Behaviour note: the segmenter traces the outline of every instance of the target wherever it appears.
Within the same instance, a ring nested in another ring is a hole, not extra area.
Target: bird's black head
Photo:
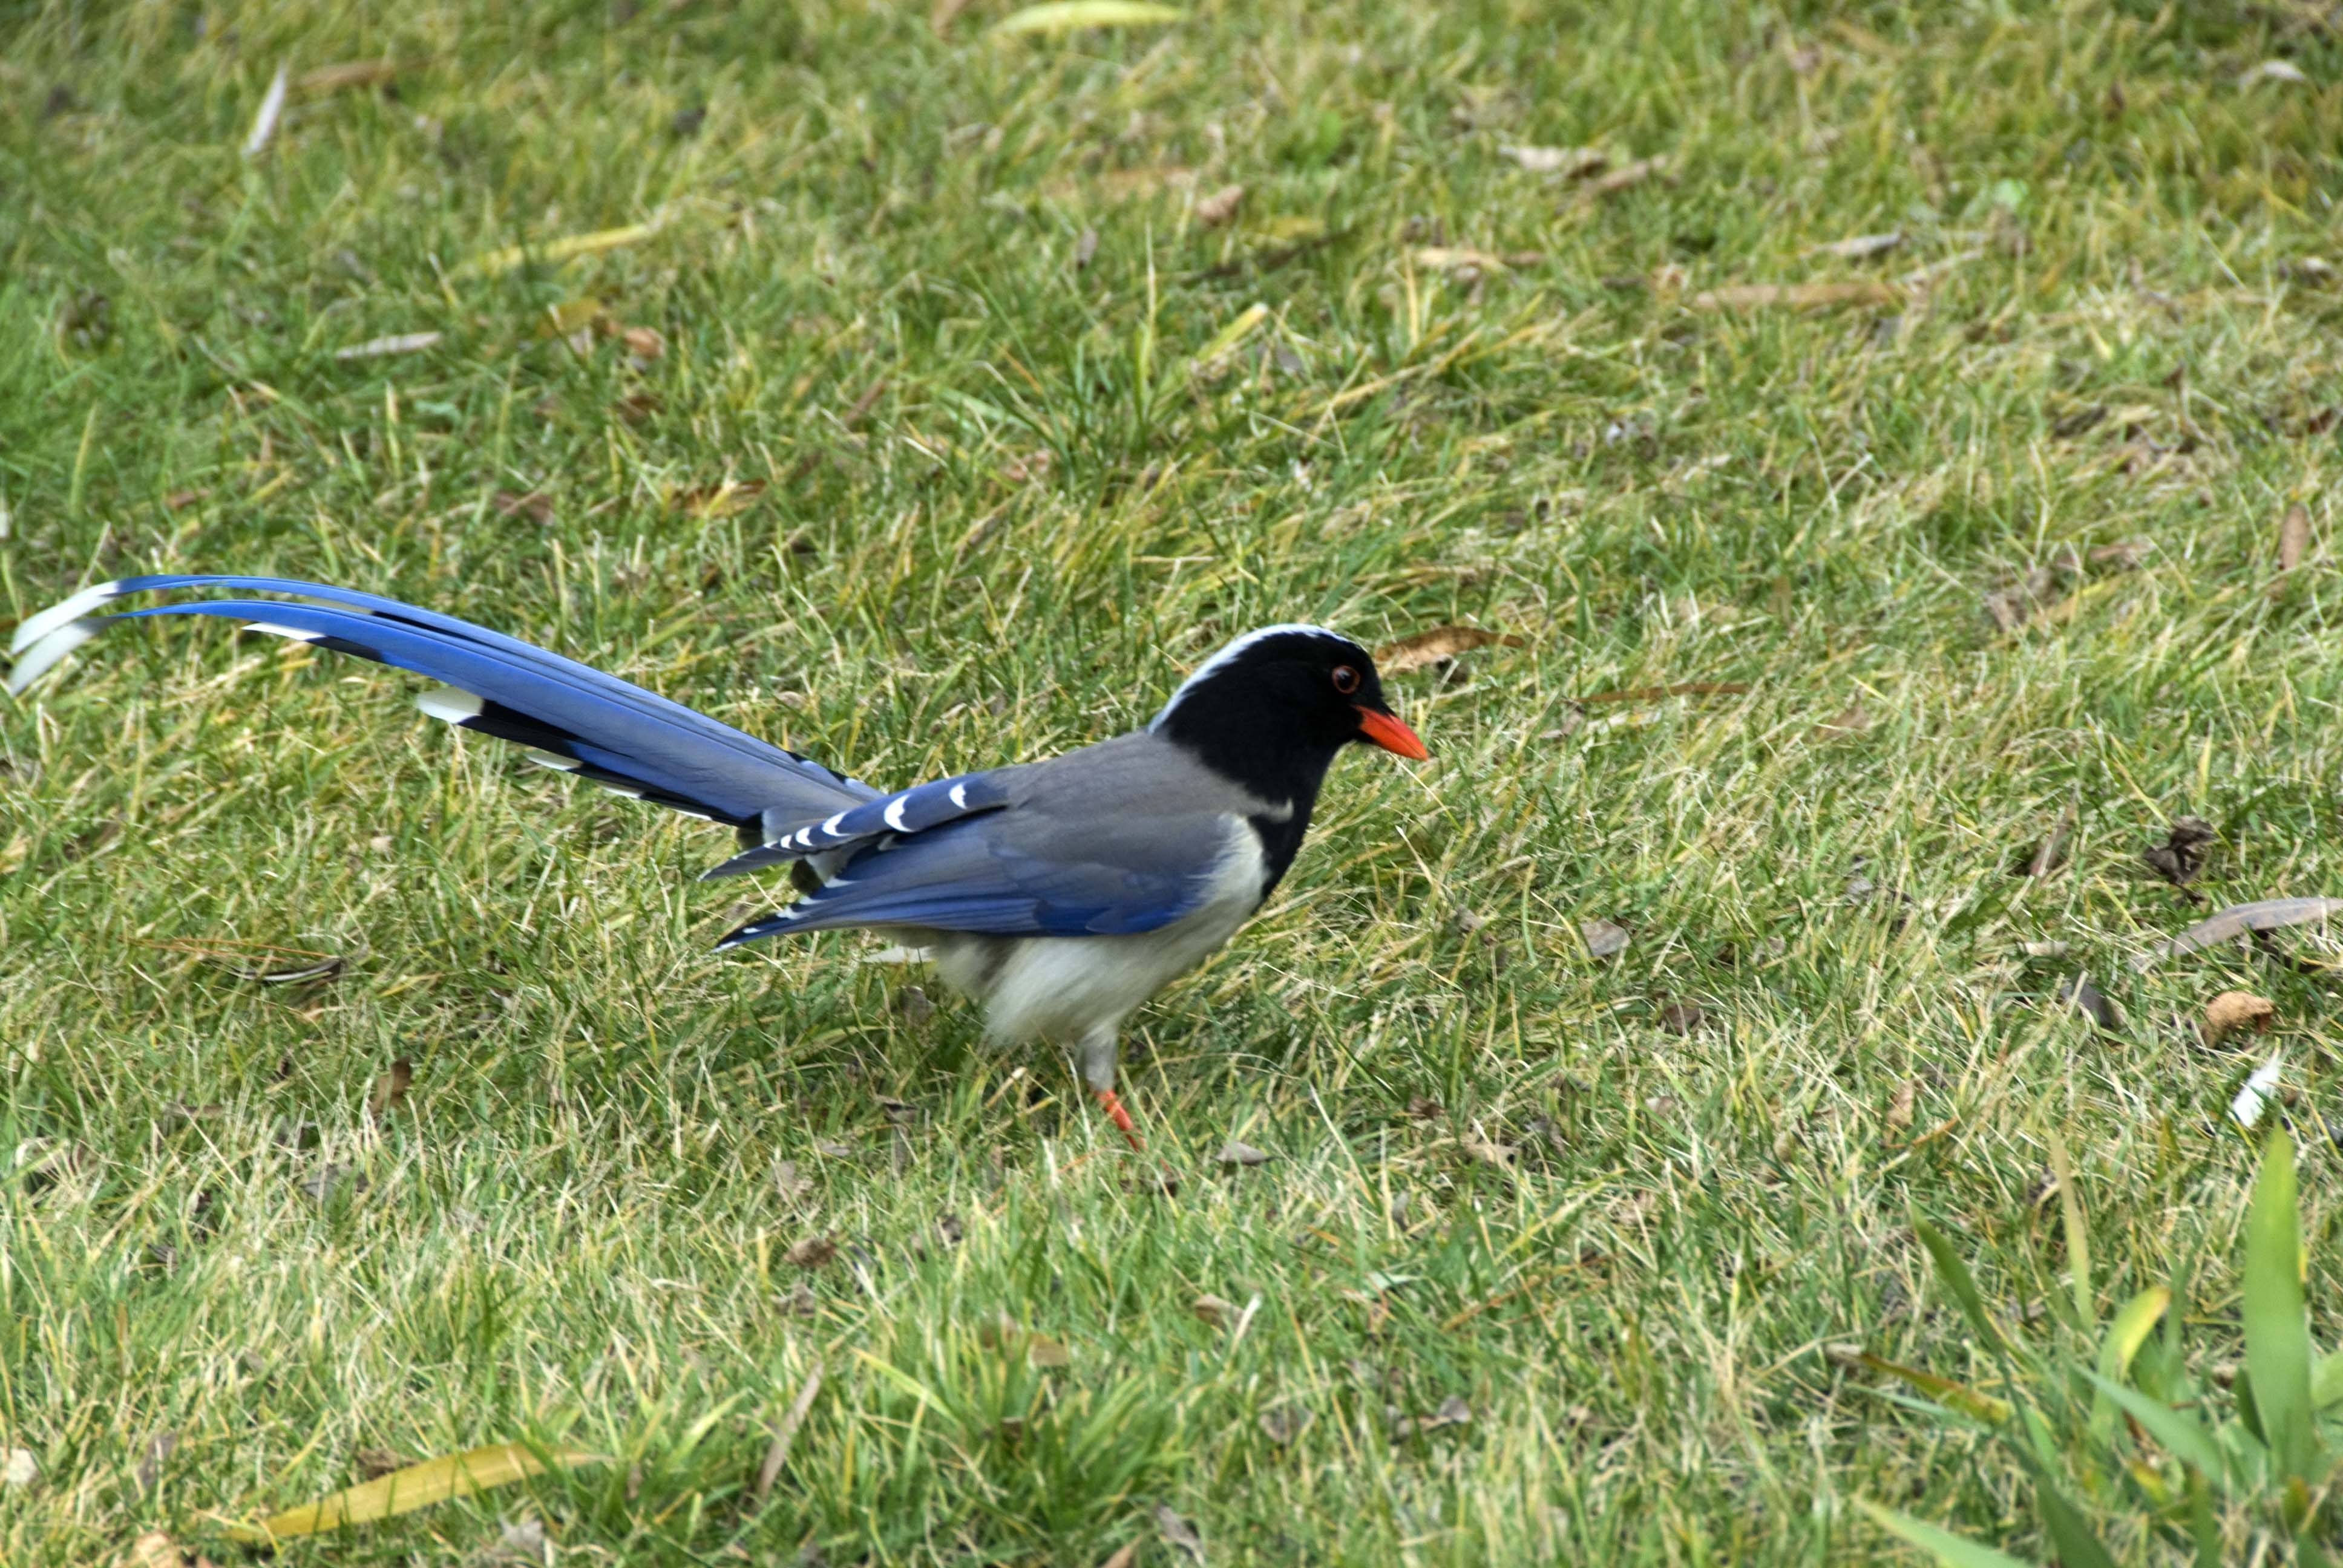
[[[1347,742],[1364,741],[1414,759],[1429,755],[1420,739],[1389,710],[1372,657],[1363,648],[1324,627],[1282,624],[1252,631],[1232,640],[1194,671],[1154,719],[1149,728],[1184,747],[1215,769],[1272,803],[1292,802],[1305,818],[1334,754]]]

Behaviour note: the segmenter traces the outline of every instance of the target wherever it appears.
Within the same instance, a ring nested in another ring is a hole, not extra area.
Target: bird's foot
[[[1144,1151],[1143,1141],[1136,1131],[1132,1120],[1115,1091],[1110,1088],[1091,1091],[1116,1127],[1123,1135],[1134,1151]]]

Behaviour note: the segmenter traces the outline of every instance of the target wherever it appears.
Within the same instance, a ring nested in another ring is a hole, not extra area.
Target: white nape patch
[[[424,714],[454,725],[460,725],[468,720],[480,717],[484,709],[484,699],[476,694],[455,688],[443,686],[419,695],[415,700],[416,707]]]
[[[20,695],[39,678],[80,646],[95,638],[105,623],[97,620],[75,620],[55,628],[16,655],[6,679],[6,689],[12,696]]]
[[[266,633],[303,643],[315,642],[327,635],[321,632],[297,628],[275,623],[256,620],[245,624],[242,629]]]
[[[881,817],[888,826],[899,832],[910,832],[909,829],[901,815],[906,801],[905,798],[899,798],[886,808]]]
[[[1261,641],[1279,636],[1296,634],[1314,636],[1347,644],[1352,640],[1328,628],[1306,623],[1282,623],[1252,629],[1232,639],[1191,673],[1147,726],[1151,731],[1160,729],[1180,704],[1197,686],[1212,678]]]
[[[12,655],[20,653],[48,635],[120,595],[122,590],[118,581],[111,581],[83,589],[63,601],[24,620],[14,632],[9,649]]]
[[[576,770],[581,764],[576,759],[534,749],[526,749],[524,755],[531,761],[541,767],[566,772]]]
[[[968,809],[968,805],[965,793],[966,784],[954,784],[948,795],[955,808],[964,811]]]

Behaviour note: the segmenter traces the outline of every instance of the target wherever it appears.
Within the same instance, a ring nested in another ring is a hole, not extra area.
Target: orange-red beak
[[[1362,707],[1357,709],[1361,738],[1405,759],[1428,759],[1429,752],[1423,742],[1407,725],[1392,714]]]

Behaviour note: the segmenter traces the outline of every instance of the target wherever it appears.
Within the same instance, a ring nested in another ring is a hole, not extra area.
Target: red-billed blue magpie
[[[1424,745],[1390,709],[1368,650],[1322,626],[1273,625],[1239,636],[1192,673],[1145,729],[1042,761],[1001,766],[887,793],[591,668],[459,619],[350,588],[259,577],[154,575],[101,584],[26,620],[15,631],[8,689],[18,693],[109,622],[170,615],[209,615],[445,681],[417,699],[425,714],[522,745],[535,761],[737,829],[743,849],[709,877],[787,864],[802,896],[789,908],[729,933],[725,948],[772,934],[849,928],[883,930],[930,950],[948,983],[982,1001],[990,1033],[1005,1043],[1044,1038],[1073,1048],[1088,1086],[1135,1148],[1140,1141],[1114,1090],[1118,1030],[1129,1012],[1220,948],[1261,906],[1293,861],[1334,754],[1355,740],[1421,760]],[[93,618],[90,612],[124,595],[186,588],[291,597],[206,598]]]

